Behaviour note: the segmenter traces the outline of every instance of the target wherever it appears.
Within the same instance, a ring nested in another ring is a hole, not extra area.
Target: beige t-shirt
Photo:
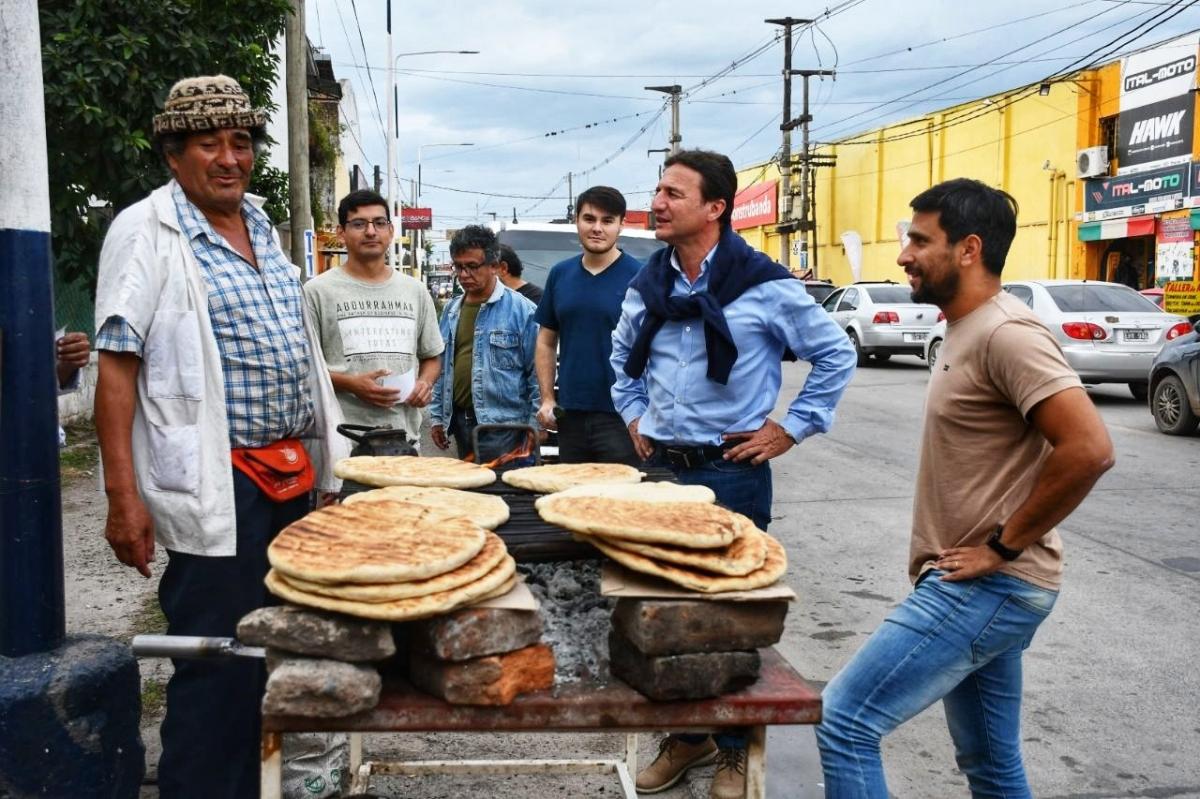
[[[909,574],[914,581],[933,564],[942,548],[983,545],[998,523],[1004,523],[1028,496],[1051,447],[1027,417],[1036,405],[1054,394],[1082,385],[1054,338],[1026,305],[1002,291],[962,319],[950,324],[928,387],[910,547]],[[1057,589],[1061,581],[1061,540],[1053,528],[999,571],[1045,588]]]

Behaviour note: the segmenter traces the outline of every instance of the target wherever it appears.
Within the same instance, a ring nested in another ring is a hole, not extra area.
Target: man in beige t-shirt
[[[1053,526],[1070,514],[1113,462],[1112,446],[1103,423],[1052,336],[1025,305],[1001,291],[1001,271],[1016,228],[1016,204],[1010,196],[975,180],[957,179],[937,185],[914,198],[909,239],[898,260],[908,276],[914,301],[938,304],[948,320],[947,335],[929,384],[914,507],[908,572],[917,586],[823,691],[824,719],[817,732],[828,797],[888,797],[880,755],[881,738],[933,703],[942,699],[959,766],[975,796],[1032,797],[1020,753],[1021,654],[1054,605],[1062,571],[1062,543]]]

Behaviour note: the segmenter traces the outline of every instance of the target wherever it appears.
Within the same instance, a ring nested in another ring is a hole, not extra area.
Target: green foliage
[[[269,48],[282,31],[290,0],[243,0],[235,5],[221,0],[39,0],[53,239],[58,280],[82,280],[93,286],[100,246],[111,217],[169,179],[167,169],[151,146],[153,115],[159,111],[171,84],[184,77],[221,73],[237,78],[256,106],[274,109],[268,100],[278,63]],[[260,167],[260,184],[274,200],[280,177],[266,175]]]
[[[274,224],[279,224],[289,218],[289,177],[287,173],[269,165],[265,157],[261,157],[256,163],[249,190],[252,193],[266,198],[263,209]]]

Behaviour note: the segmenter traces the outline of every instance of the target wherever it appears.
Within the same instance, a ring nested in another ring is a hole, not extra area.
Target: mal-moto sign
[[[752,184],[752,185],[735,195],[732,216],[732,228],[738,230],[777,222],[777,215],[778,180]]]
[[[405,207],[401,209],[401,224],[402,230],[426,230],[432,227],[432,208]]]
[[[1085,185],[1085,213],[1132,206],[1146,206],[1139,210],[1134,210],[1133,214],[1156,212],[1182,206],[1182,198],[1186,194],[1189,181],[1189,163],[1178,166],[1127,176],[1088,180]]]

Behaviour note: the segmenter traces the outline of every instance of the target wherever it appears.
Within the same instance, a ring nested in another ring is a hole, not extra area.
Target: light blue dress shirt
[[[632,379],[623,371],[628,355],[647,312],[639,291],[628,289],[614,334],[611,363],[617,378],[612,390],[613,402],[626,424],[640,418],[639,433],[660,442],[685,445],[720,445],[724,433],[759,430],[775,406],[782,383],[782,355],[785,347],[813,366],[808,378],[780,423],[797,442],[811,435],[827,431],[832,425],[835,407],[855,370],[856,354],[845,333],[809,295],[800,280],[779,279],[753,286],[723,310],[739,354],[725,386],[709,379],[703,320],[699,317],[681,321],[666,321],[652,342],[647,367],[640,379]],[[684,274],[674,252],[670,263],[677,273],[671,296],[681,296],[705,290],[715,246],[703,260],[699,277],[693,285]]]

